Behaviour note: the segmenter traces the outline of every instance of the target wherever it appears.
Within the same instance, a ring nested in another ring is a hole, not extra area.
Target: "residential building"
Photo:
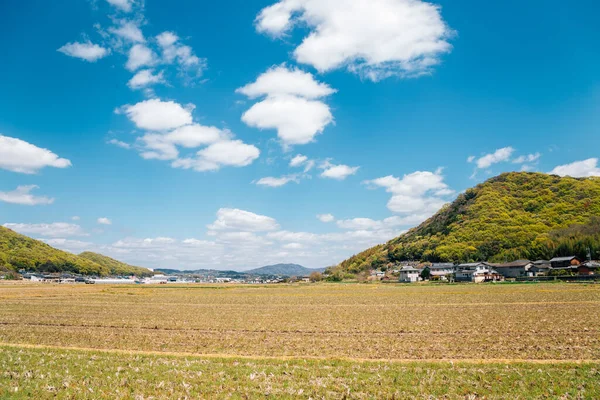
[[[506,278],[514,278],[530,276],[534,276],[534,273],[530,271],[534,264],[528,260],[518,260],[511,262],[507,263],[495,264],[491,264],[496,271]]]
[[[420,271],[411,266],[405,266],[400,269],[399,274],[399,281],[407,283],[418,282],[420,273]]]
[[[455,275],[456,281],[463,282],[474,282],[478,283],[482,282],[501,281],[505,278],[495,270],[487,262],[479,262],[477,263],[467,263],[458,265]]]
[[[550,260],[550,262],[552,269],[571,269],[572,267],[576,267],[580,265],[582,261],[578,257],[574,256],[570,256],[566,257],[556,257]]]

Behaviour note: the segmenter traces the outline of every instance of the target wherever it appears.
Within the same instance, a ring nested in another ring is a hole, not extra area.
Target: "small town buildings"
[[[500,281],[504,280],[504,277],[491,267],[491,265],[485,262],[480,262],[476,263],[467,263],[458,265],[455,275],[456,282],[473,282],[477,283],[484,282]]]
[[[532,266],[531,266],[529,270],[533,275],[531,276],[547,276],[549,273],[551,269],[551,264],[549,260],[536,260],[538,261],[534,261]]]
[[[582,261],[578,257],[574,256],[570,256],[566,257],[556,257],[550,260],[550,262],[552,269],[571,269],[572,267],[576,267],[580,265]]]
[[[577,267],[577,271],[579,275],[599,275],[600,273],[600,262],[596,261],[588,261],[584,263]]]
[[[420,271],[411,266],[404,266],[400,269],[399,274],[399,282],[409,283],[418,282],[420,273]]]
[[[434,263],[429,267],[431,279],[436,280],[447,280],[449,276],[453,275],[455,271],[455,266],[451,263]]]
[[[493,268],[499,273],[506,278],[516,278],[530,276],[534,276],[534,272],[531,272],[531,268],[534,264],[528,260],[518,260],[513,262],[497,264],[492,264]]]

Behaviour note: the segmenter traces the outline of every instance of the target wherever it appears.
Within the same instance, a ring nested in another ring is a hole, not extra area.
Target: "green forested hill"
[[[148,276],[153,274],[152,271],[145,268],[130,265],[100,254],[91,252],[86,252],[79,254],[80,258],[86,259],[108,268],[111,275],[127,275]]]
[[[386,244],[369,249],[343,262],[333,269],[345,272],[356,273],[367,269],[380,267],[392,262],[409,260],[439,262],[495,261],[514,260],[522,258],[535,259],[548,259],[553,256],[575,254],[585,259],[588,246],[595,257],[600,256],[600,178],[579,178],[561,177],[538,173],[523,173],[502,174],[468,190],[424,223]]]
[[[87,275],[96,275],[103,276],[112,274],[138,273],[138,267],[133,267],[118,262],[107,257],[97,259],[82,257],[56,249],[42,242],[17,233],[7,228],[0,226],[0,269],[17,271],[23,269],[28,271],[49,272],[69,272]],[[147,269],[141,269],[147,273]],[[131,270],[123,269],[126,267]]]

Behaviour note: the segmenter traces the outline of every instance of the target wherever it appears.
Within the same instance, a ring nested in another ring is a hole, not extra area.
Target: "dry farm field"
[[[267,396],[274,398],[592,398],[600,398],[600,284],[545,284],[420,285],[362,284],[273,285],[269,286],[201,285],[177,286],[160,285],[124,286],[20,284],[0,284],[0,398],[253,398]]]

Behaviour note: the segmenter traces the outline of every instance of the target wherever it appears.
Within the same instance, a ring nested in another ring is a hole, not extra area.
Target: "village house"
[[[532,266],[531,266],[529,270],[533,275],[534,276],[546,276],[548,275],[550,270],[551,270],[551,264],[549,260],[536,260],[538,261],[534,261]]]
[[[476,282],[474,283],[497,281],[501,281],[505,278],[496,271],[486,262],[480,262],[476,263],[467,263],[458,265],[455,275],[456,282]]]
[[[419,280],[420,271],[411,266],[404,266],[400,269],[399,274],[399,282],[409,283],[418,282]]]
[[[528,260],[519,260],[507,263],[495,264],[491,264],[496,271],[506,278],[516,278],[530,276],[534,276],[531,271],[531,267],[533,267],[533,263]]]
[[[436,280],[447,280],[449,276],[455,273],[455,268],[454,264],[450,263],[434,263],[429,267],[430,271],[431,279]]]
[[[566,257],[556,257],[550,260],[550,262],[552,269],[571,269],[575,268],[581,264],[581,260],[575,256],[570,256]]]
[[[584,263],[577,267],[577,271],[579,275],[596,275],[600,274],[600,262],[596,261],[588,261]]]

